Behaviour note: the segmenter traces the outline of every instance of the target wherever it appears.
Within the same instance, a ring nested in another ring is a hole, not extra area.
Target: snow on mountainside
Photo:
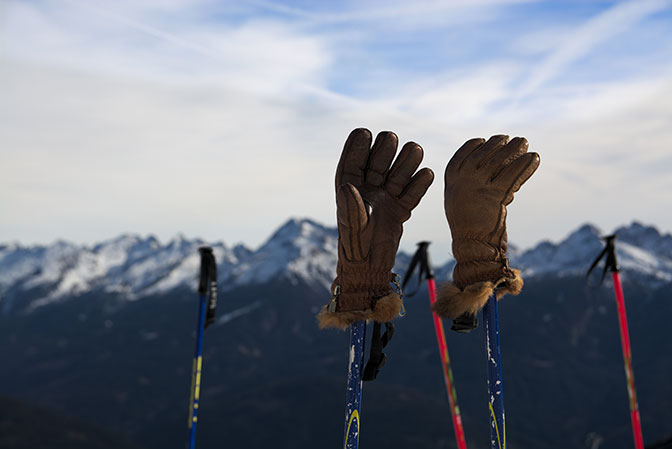
[[[546,241],[512,259],[512,265],[521,267],[525,277],[548,275],[560,276],[577,275],[584,275],[593,261],[601,251],[604,245],[600,237],[603,233],[593,226],[587,224],[572,233],[564,240],[557,244]],[[618,228],[615,232],[617,236],[616,247],[618,264],[626,277],[645,277],[651,280],[663,282],[672,281],[672,235],[661,235],[655,228],[634,222],[630,226]],[[596,270],[601,271],[603,266],[601,263]]]
[[[37,288],[45,289],[50,292],[31,303],[32,308],[47,304],[58,299],[95,290],[119,294],[131,300],[168,291],[180,286],[197,286],[200,259],[198,248],[206,243],[200,240],[188,240],[179,235],[163,246],[155,237],[142,238],[134,235],[123,235],[90,248],[60,241],[48,246],[24,247],[17,244],[0,245],[0,301],[11,291],[25,291]],[[292,219],[279,228],[268,241],[255,251],[240,245],[230,248],[220,242],[211,244],[218,266],[218,278],[224,290],[251,283],[262,283],[278,277],[284,277],[295,283],[299,278],[307,283],[329,288],[336,263],[337,232],[307,219]]]
[[[131,300],[158,293],[166,292],[181,286],[196,287],[200,260],[197,248],[205,243],[199,239],[189,240],[179,235],[164,245],[153,237],[144,238],[134,235],[123,235],[90,247],[84,247],[61,241],[47,246],[25,247],[18,244],[0,245],[0,302],[9,296],[16,297],[30,290],[44,292],[29,307],[36,307],[66,297],[92,291],[114,293]],[[318,287],[329,288],[334,276],[337,258],[337,231],[306,219],[291,219],[283,225],[257,250],[251,250],[240,244],[232,248],[222,243],[211,243],[218,265],[218,276],[221,286],[225,290],[249,284],[266,282],[281,277],[295,284],[299,280]],[[512,266],[523,269],[525,277],[583,275],[602,247],[601,232],[592,225],[584,225],[559,243],[543,242],[528,251],[521,252],[512,247],[509,252]],[[672,236],[635,222],[628,226],[617,229],[617,253],[620,265],[626,276],[641,276],[662,282],[672,281]],[[453,260],[436,268],[437,279],[444,280],[449,277],[454,264]],[[410,255],[399,253],[395,272],[403,275],[410,260]]]
[[[279,276],[284,276],[294,283],[298,278],[311,283],[315,282],[329,289],[337,261],[337,231],[323,226],[307,219],[291,219],[275,232],[268,241],[261,246],[257,251],[250,252],[233,271],[231,277],[227,279],[228,287],[238,286],[253,283],[263,283]]]

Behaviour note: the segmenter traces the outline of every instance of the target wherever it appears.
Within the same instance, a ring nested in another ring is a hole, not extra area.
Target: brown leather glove
[[[540,160],[537,153],[527,153],[528,143],[525,138],[517,137],[509,141],[509,136],[497,135],[486,141],[480,138],[469,140],[458,150],[447,165],[445,173],[445,212],[451,230],[453,253],[457,263],[453,271],[453,283],[441,287],[434,309],[441,316],[454,319],[466,314],[475,315],[496,289],[498,299],[506,293],[519,294],[523,284],[519,271],[510,268],[507,256],[506,206],[512,202],[514,193],[528,180],[538,167]]]
[[[389,321],[400,313],[401,298],[390,286],[395,276],[392,271],[402,232],[402,223],[409,219],[412,212],[433,181],[434,175],[430,169],[424,168],[415,173],[423,158],[423,150],[418,144],[411,142],[405,144],[395,161],[390,167],[397,151],[398,139],[393,132],[380,132],[371,148],[372,135],[369,130],[359,128],[351,132],[346,142],[338,165],[335,179],[338,229],[339,233],[337,275],[332,285],[332,299],[317,316],[320,328],[335,327],[344,329],[354,322],[360,320]]]

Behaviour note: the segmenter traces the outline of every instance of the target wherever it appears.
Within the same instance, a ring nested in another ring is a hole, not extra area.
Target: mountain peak
[[[637,221],[633,221],[629,226],[620,227],[615,232],[619,240],[647,250],[656,254],[672,258],[672,235],[668,234],[661,234],[656,228],[650,225],[645,225]]]
[[[595,238],[600,238],[603,233],[598,227],[593,224],[589,223],[585,223],[578,228],[574,231],[570,233],[566,240],[570,241],[574,241],[591,240]]]
[[[204,243],[198,239],[190,240],[180,234],[163,245],[154,236],[144,237],[132,234],[123,234],[89,248],[62,241],[45,246],[24,247],[11,243],[0,245],[0,301],[19,292],[49,292],[46,297],[27,299],[25,307],[32,307],[86,292],[98,290],[134,299],[195,284],[200,262],[197,248]],[[223,290],[250,284],[259,284],[282,278],[293,283],[302,282],[328,289],[334,277],[338,254],[337,247],[338,233],[336,228],[328,227],[307,218],[292,218],[279,227],[258,250],[251,250],[241,244],[229,248],[222,243],[212,244],[218,266],[218,277]],[[520,253],[511,248],[509,255],[513,266],[523,269],[525,276],[567,276],[584,275],[591,263],[604,247],[600,230],[592,224],[583,224],[557,244],[546,240],[530,250]],[[627,276],[643,276],[655,281],[672,282],[672,235],[660,234],[654,227],[635,222],[618,229],[616,246],[619,263]],[[410,256],[399,252],[396,270],[401,275],[406,269]],[[446,278],[455,262],[436,267],[437,277]]]
[[[585,274],[593,261],[601,252],[605,245],[601,238],[603,233],[593,224],[584,224],[557,244],[547,241],[542,242],[534,248],[524,253],[514,262],[523,268],[527,276],[545,275],[564,276],[570,275]],[[634,221],[631,225],[617,229],[616,251],[619,265],[632,275],[644,276],[666,282],[672,279],[672,235],[661,236],[653,226],[647,226]]]
[[[333,229],[328,228],[308,218],[295,218],[288,219],[277,231],[275,231],[265,244],[274,241],[293,241],[301,237],[310,237],[311,235],[322,234],[333,234]]]
[[[280,227],[258,250],[250,254],[234,272],[234,284],[238,285],[251,282],[265,282],[279,275],[286,275],[292,280],[299,278],[310,283],[316,282],[328,286],[336,264],[336,253],[337,231],[333,228],[328,228],[310,219],[304,218],[291,218]]]

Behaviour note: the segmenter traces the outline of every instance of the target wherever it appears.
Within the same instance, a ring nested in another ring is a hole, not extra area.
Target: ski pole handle
[[[364,352],[366,332],[366,321],[362,320],[356,322],[351,325],[348,372],[347,380],[346,395],[345,429],[344,440],[344,449],[357,449],[359,440],[360,428],[360,418],[362,387],[362,374],[364,359]]]
[[[483,310],[484,324],[486,336],[487,364],[487,381],[489,393],[489,407],[490,423],[491,449],[506,449],[506,436],[502,373],[501,364],[499,335],[498,312],[497,303],[494,293],[488,300]]]

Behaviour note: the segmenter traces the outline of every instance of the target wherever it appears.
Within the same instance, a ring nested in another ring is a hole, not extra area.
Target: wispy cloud
[[[569,33],[564,41],[538,64],[533,65],[530,75],[517,92],[517,98],[527,98],[546,83],[561,75],[574,62],[593,53],[598,45],[637,26],[647,17],[670,7],[672,3],[668,0],[632,0],[627,2],[619,3],[585,22]]]
[[[385,2],[357,1],[346,2],[337,6],[326,4],[314,10],[268,1],[260,0],[251,3],[262,8],[279,14],[304,20],[304,24],[316,26],[321,25],[342,25],[349,27],[353,25],[372,24],[377,28],[381,26],[388,26],[397,30],[413,27],[424,26],[440,26],[445,27],[456,23],[488,21],[491,16],[488,11],[500,6],[532,2],[538,0],[453,0],[449,1],[433,0],[423,0],[410,3],[405,1],[389,1]]]
[[[231,86],[257,92],[277,94],[291,88],[320,83],[327,66],[331,63],[323,38],[300,33],[289,26],[277,21],[251,20],[235,24],[224,23],[210,24],[184,22],[161,28],[147,21],[134,19],[105,6],[93,6],[87,2],[72,2],[58,8],[53,5],[42,9],[37,5],[11,2],[5,7],[11,18],[3,29],[3,40],[10,42],[4,57],[68,66],[112,75],[133,76],[170,82],[205,83]]]
[[[425,161],[440,176],[405,228],[404,247],[412,248],[416,240],[433,239],[438,254],[451,251],[443,212],[441,172],[453,151],[467,138],[505,132],[529,137],[532,147],[542,154],[542,168],[516,200],[511,216],[511,240],[524,246],[544,237],[558,238],[577,223],[591,219],[606,230],[633,218],[669,224],[672,197],[650,200],[645,192],[669,189],[669,157],[672,63],[664,57],[672,48],[665,36],[647,35],[670,27],[669,2],[618,3],[606,10],[598,4],[566,13],[562,22],[539,22],[536,15],[551,3],[489,2],[346,3],[296,7],[291,3],[241,2],[134,1],[93,3],[75,2],[5,2],[0,77],[0,204],[3,211],[0,239],[42,240],[63,237],[81,241],[99,240],[122,231],[153,233],[164,239],[179,231],[209,239],[259,244],[277,224],[290,215],[309,216],[328,223],[334,223],[332,172],[346,134],[356,126],[395,130],[402,141],[417,140],[425,149]],[[619,48],[619,61],[599,57],[605,45]],[[617,197],[625,204],[613,209]],[[526,25],[511,30],[512,22]]]

